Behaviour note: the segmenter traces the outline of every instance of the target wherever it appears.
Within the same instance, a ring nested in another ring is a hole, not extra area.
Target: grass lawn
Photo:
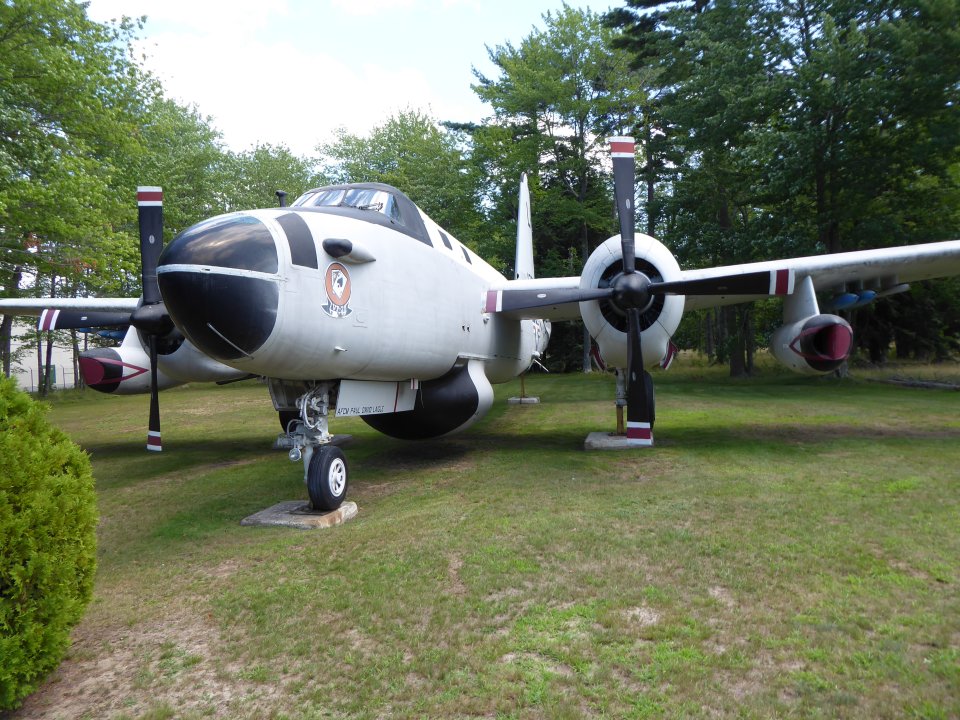
[[[767,369],[759,379],[729,380],[722,370],[693,365],[657,374],[656,448],[630,452],[584,452],[585,435],[614,426],[611,376],[531,376],[525,385],[543,404],[507,406],[519,383],[498,387],[496,405],[482,424],[462,436],[415,445],[380,436],[357,420],[336,421],[333,430],[356,436],[347,453],[359,518],[337,528],[317,531],[240,527],[241,518],[277,502],[306,497],[301,467],[269,447],[279,427],[265,388],[254,381],[225,387],[197,386],[163,393],[164,453],[145,452],[147,397],[60,396],[50,416],[92,455],[100,506],[97,591],[64,664],[13,718],[377,718],[382,717],[607,718],[960,718],[960,393],[849,380],[799,378]]]

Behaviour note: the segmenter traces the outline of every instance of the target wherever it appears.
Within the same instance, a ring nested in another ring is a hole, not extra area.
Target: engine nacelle
[[[127,395],[149,393],[151,380],[149,356],[140,343],[135,329],[131,327],[127,333],[122,344],[114,348],[99,348],[82,352],[78,361],[81,374],[86,385],[97,391],[119,395]],[[158,386],[161,390],[181,384],[158,371]]]
[[[793,371],[804,374],[824,374],[834,371],[848,358],[853,346],[853,333],[850,324],[842,318],[828,314],[818,314],[781,327],[774,332],[771,342],[771,351],[777,359]]]
[[[625,313],[609,300],[596,300],[580,303],[580,310],[583,320],[591,335],[598,344],[601,356],[607,365],[623,368],[627,366],[627,318]],[[684,297],[676,295],[653,296],[649,305],[641,311],[640,324],[644,364],[647,368],[668,358],[670,339],[680,323],[684,306]],[[671,281],[680,279],[680,269],[672,253],[661,243],[648,235],[636,234],[635,239],[636,269],[655,281]],[[614,236],[605,241],[590,256],[581,275],[580,288],[585,290],[608,286],[613,279],[622,272],[622,255],[620,236]]]
[[[150,393],[150,366],[149,357],[135,328],[130,326],[121,345],[115,348],[99,348],[82,352],[79,358],[80,371],[87,386],[100,392],[122,395]],[[188,341],[176,344],[174,351],[158,357],[158,388],[162,390],[189,382],[209,382],[236,379],[246,374],[222,364],[201,353]]]
[[[456,433],[468,428],[485,415],[493,404],[493,389],[483,370],[483,364],[478,361],[471,361],[456,367],[440,378],[422,382],[413,410],[396,413],[360,416],[366,423],[381,433],[400,439],[412,440],[433,438]]]

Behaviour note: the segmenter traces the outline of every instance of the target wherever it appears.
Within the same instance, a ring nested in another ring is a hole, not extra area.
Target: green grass
[[[201,718],[481,717],[498,718],[661,717],[956,718],[960,710],[960,393],[849,380],[798,378],[767,369],[759,379],[729,380],[721,370],[695,364],[658,375],[657,447],[638,452],[586,453],[581,446],[588,431],[613,428],[612,377],[602,376],[529,377],[526,390],[542,398],[539,406],[506,406],[518,383],[497,388],[497,402],[485,422],[464,436],[412,445],[378,435],[356,420],[337,422],[335,431],[352,433],[350,498],[360,504],[360,517],[336,529],[316,531],[240,527],[242,517],[279,501],[305,497],[301,468],[268,447],[279,428],[265,388],[255,383],[176,390],[163,393],[164,453],[145,452],[146,398],[60,397],[51,417],[91,453],[100,496],[100,566],[94,602],[74,635],[74,648],[62,667],[16,717]]]

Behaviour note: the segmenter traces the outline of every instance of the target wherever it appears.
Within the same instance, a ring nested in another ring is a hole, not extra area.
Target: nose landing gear
[[[348,487],[348,465],[342,450],[331,444],[334,438],[328,431],[328,413],[332,404],[331,396],[335,391],[335,383],[322,382],[311,385],[270,380],[270,390],[274,403],[282,418],[286,415],[289,419],[285,427],[286,432],[278,436],[277,447],[290,448],[289,457],[293,462],[304,461],[304,476],[312,509],[324,512],[337,510],[345,499]],[[297,408],[299,417],[292,417],[289,409],[292,404]]]

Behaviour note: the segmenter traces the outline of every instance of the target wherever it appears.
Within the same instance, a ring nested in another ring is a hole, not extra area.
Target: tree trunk
[[[74,388],[82,389],[84,385],[82,376],[79,371],[79,358],[80,352],[77,331],[73,328],[71,331],[72,351],[72,360],[74,383]]]
[[[40,394],[41,397],[47,397],[52,387],[52,362],[53,334],[51,330],[46,333],[46,339],[45,358],[42,388]]]
[[[36,359],[37,363],[37,392],[43,395],[43,388],[45,384],[44,379],[43,352],[42,333],[37,330],[37,338],[36,343],[37,355]]]
[[[644,127],[646,154],[646,163],[647,169],[645,181],[646,185],[646,234],[653,237],[655,233],[655,218],[653,209],[655,196],[655,186],[656,176],[654,160],[652,156],[652,133],[651,120],[648,113],[646,122]]]
[[[743,329],[740,320],[741,314],[736,306],[725,308],[729,333],[731,338],[729,364],[731,377],[742,377],[746,376],[745,352],[745,343]]]
[[[3,315],[2,323],[0,321],[0,354],[2,354],[2,359],[3,373],[5,377],[10,377],[11,371],[12,328],[13,315]]]
[[[705,316],[705,340],[704,351],[708,358],[713,358],[715,351],[715,339],[714,334],[713,309],[707,309]]]
[[[3,315],[3,319],[0,323],[0,355],[2,355],[3,371],[5,377],[10,377],[11,371],[12,349],[12,329],[14,316],[10,315]],[[10,289],[14,292],[18,291],[22,276],[22,267],[18,265],[13,270],[10,282]]]

